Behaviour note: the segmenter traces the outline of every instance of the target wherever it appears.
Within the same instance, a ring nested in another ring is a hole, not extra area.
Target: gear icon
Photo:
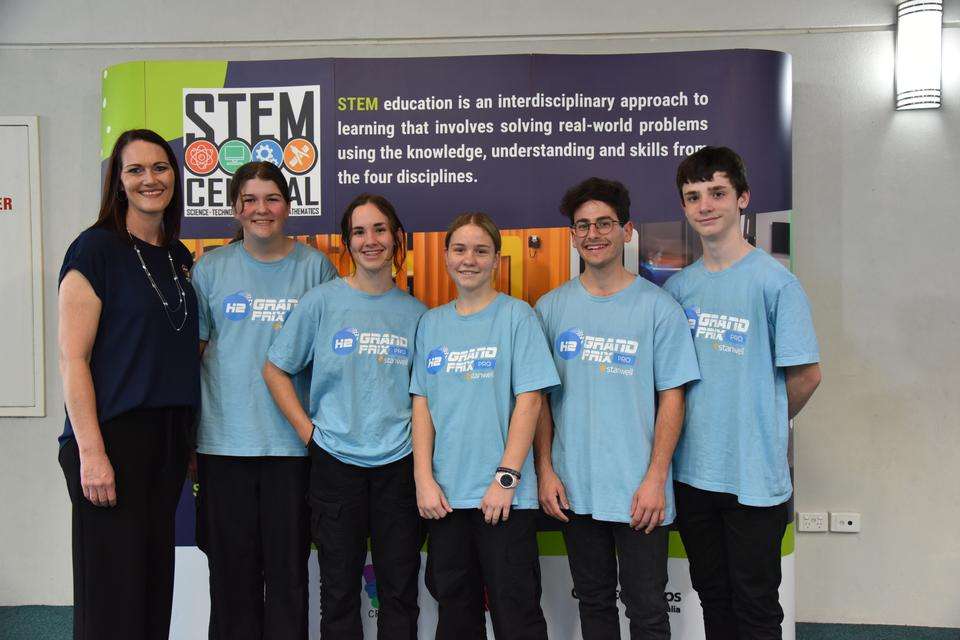
[[[273,152],[273,149],[268,146],[264,145],[257,148],[256,153],[256,157],[258,161],[262,161],[269,162],[276,164],[276,159]]]
[[[278,167],[282,165],[282,150],[279,144],[275,141],[271,139],[264,139],[257,143],[253,149],[253,155],[256,160],[262,162],[268,162]]]

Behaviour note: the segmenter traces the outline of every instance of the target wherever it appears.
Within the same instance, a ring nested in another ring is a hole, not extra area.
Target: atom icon
[[[189,156],[192,163],[199,167],[208,166],[214,162],[215,162],[214,155],[211,149],[207,148],[193,148],[190,153]]]
[[[218,152],[215,146],[207,140],[196,140],[189,145],[185,151],[185,163],[190,171],[199,175],[205,175],[211,172],[216,167],[218,160]]]

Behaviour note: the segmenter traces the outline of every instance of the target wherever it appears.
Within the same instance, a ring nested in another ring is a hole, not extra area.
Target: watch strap
[[[504,467],[498,467],[495,471],[500,472],[508,473],[514,476],[517,480],[521,480],[521,473],[518,471],[510,468]]]

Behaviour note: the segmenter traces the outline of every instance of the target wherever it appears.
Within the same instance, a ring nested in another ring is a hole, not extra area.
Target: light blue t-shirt
[[[518,394],[553,388],[559,381],[541,326],[528,303],[500,293],[490,304],[479,312],[464,316],[457,315],[455,301],[429,311],[422,318],[418,329],[416,359],[410,393],[426,397],[435,430],[433,473],[452,508],[477,508],[501,463],[507,440],[509,424]],[[531,450],[521,470],[521,480],[515,492],[513,505],[518,508],[536,508],[538,504],[537,484]]]
[[[197,437],[197,451],[205,454],[239,456],[305,456],[306,449],[295,431],[276,406],[260,374],[267,352],[291,310],[306,291],[337,276],[337,271],[323,253],[298,242],[285,258],[271,262],[262,262],[252,257],[239,241],[204,254],[193,270],[192,278],[198,299],[200,340],[208,342],[202,358],[201,381],[202,402]],[[298,376],[293,380],[298,391],[305,398],[308,377]]]
[[[797,278],[763,250],[755,249],[733,265],[719,272],[709,272],[700,260],[671,277],[664,286],[685,309],[699,359],[702,379],[688,388],[684,431],[674,457],[674,479],[704,490],[735,494],[742,505],[771,506],[783,503],[793,494],[788,465],[788,410],[784,367],[819,362],[819,351],[808,300]]]
[[[312,364],[308,412],[315,427],[313,437],[317,445],[344,463],[362,467],[377,467],[396,461],[411,453],[411,400],[409,394],[410,374],[417,323],[427,307],[396,287],[381,295],[368,294],[353,288],[344,280],[338,278],[306,293],[269,351],[269,361],[292,376]]]
[[[655,393],[699,379],[697,360],[684,313],[678,304],[666,293],[639,276],[628,287],[612,295],[600,297],[589,294],[577,277],[543,296],[536,307],[552,350],[562,386],[550,392],[550,400],[555,427],[552,454],[555,471],[563,482],[572,511],[579,514],[591,514],[595,520],[630,523],[633,495],[647,473],[655,435]],[[664,526],[672,523],[675,514],[672,481],[668,471]]]

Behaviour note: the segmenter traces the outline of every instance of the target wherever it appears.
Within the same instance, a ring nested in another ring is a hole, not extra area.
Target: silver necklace
[[[185,325],[188,315],[185,292],[180,283],[169,249],[167,251],[167,255],[172,275],[173,281],[177,290],[179,299],[177,305],[171,309],[169,304],[162,294],[144,260],[140,250],[133,235],[128,232],[135,251],[144,272],[150,284],[160,300],[164,311],[170,325],[176,332],[180,332]],[[178,325],[174,320],[173,314],[180,310],[181,306],[183,309],[183,316]]]

